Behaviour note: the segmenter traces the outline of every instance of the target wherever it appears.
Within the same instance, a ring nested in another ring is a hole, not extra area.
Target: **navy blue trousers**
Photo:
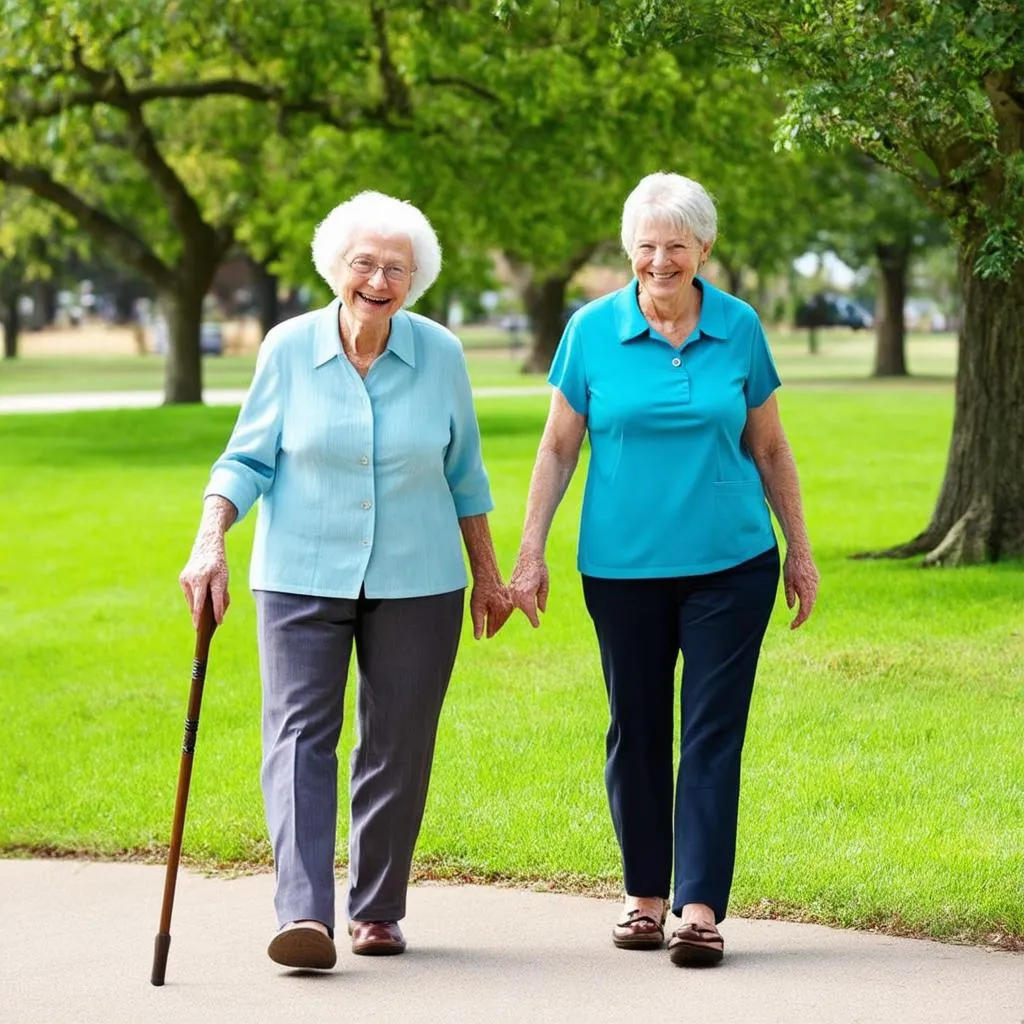
[[[610,710],[605,777],[612,819],[621,851],[626,892],[635,896],[669,898],[674,866],[673,911],[678,914],[687,903],[709,904],[719,921],[725,918],[734,869],[742,747],[760,648],[776,596],[779,574],[779,552],[774,548],[740,565],[707,575],[649,579],[611,579],[583,576],[584,596],[597,633]],[[673,802],[674,676],[680,651],[683,657],[681,696],[681,748]]]

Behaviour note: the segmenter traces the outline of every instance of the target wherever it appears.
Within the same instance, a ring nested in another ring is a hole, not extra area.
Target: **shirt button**
[[[369,501],[362,501],[361,506],[364,510],[368,510],[372,507],[372,503]]]
[[[362,539],[362,546],[366,547],[370,546],[371,541],[367,538]]]
[[[360,464],[365,466],[369,464],[369,460],[367,456],[364,456],[360,458]]]
[[[677,357],[672,359],[672,366],[677,367],[681,366],[681,359]]]

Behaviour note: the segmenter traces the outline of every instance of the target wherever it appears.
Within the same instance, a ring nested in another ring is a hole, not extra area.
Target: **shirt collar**
[[[634,279],[625,288],[621,289],[615,300],[616,320],[620,342],[625,343],[649,334],[650,326],[640,310],[638,299],[638,281]],[[703,299],[697,329],[700,335],[726,340],[727,334],[724,297],[722,292],[698,275],[695,281],[702,292]]]
[[[314,366],[318,367],[343,354],[338,327],[339,312],[341,305],[341,298],[336,298],[321,311],[316,321],[314,351]],[[415,366],[415,349],[412,322],[409,316],[403,309],[392,317],[389,338],[386,348],[409,366]]]

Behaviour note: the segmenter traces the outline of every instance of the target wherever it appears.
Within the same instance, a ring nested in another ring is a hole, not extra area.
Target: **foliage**
[[[620,24],[621,37],[635,47],[655,20],[668,38],[689,39],[702,25],[721,24],[719,31],[746,54],[797,79],[779,130],[783,149],[798,143],[826,146],[850,145],[910,180],[949,221],[962,241],[978,275],[1005,277],[1024,256],[1024,40],[1024,4],[1019,0],[740,0],[694,0],[685,14],[669,0],[646,0],[632,5]]]

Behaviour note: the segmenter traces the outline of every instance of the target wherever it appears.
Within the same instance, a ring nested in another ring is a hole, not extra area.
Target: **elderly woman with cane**
[[[494,635],[513,609],[497,565],[487,519],[492,504],[462,346],[444,327],[405,309],[433,284],[442,265],[438,239],[424,215],[409,203],[367,191],[338,206],[315,230],[313,263],[338,296],[329,305],[276,326],[262,343],[254,378],[227,447],[212,469],[196,543],[180,580],[195,620],[209,591],[218,623],[228,607],[226,530],[260,501],[249,581],[256,601],[262,686],[263,792],[277,875],[275,902],[280,928],[268,947],[270,959],[289,967],[326,969],[334,965],[337,755],[347,671],[354,646],[358,669],[358,740],[351,758],[348,917],[353,953],[374,955],[401,954],[408,876],[427,795],[438,721],[459,644],[467,579],[461,545],[467,550],[473,581],[470,608],[475,638]]]
[[[514,601],[537,627],[550,586],[543,552],[552,518],[573,473],[585,433],[589,434],[591,453],[583,504],[578,556],[586,605],[596,631],[610,712],[605,775],[610,808],[623,862],[626,902],[611,939],[621,949],[660,949],[669,907],[682,921],[669,940],[669,956],[677,965],[718,962],[725,947],[717,925],[726,915],[734,865],[742,746],[760,648],[776,595],[780,559],[765,498],[780,522],[787,544],[783,573],[787,604],[800,607],[791,627],[801,626],[814,606],[819,581],[804,522],[795,463],[780,421],[774,392],[780,382],[756,312],[699,276],[716,237],[716,211],[704,188],[688,178],[664,173],[644,177],[624,204],[621,238],[635,277],[627,286],[582,308],[569,321],[548,377],[555,390],[532,474],[523,539],[510,586]],[[680,760],[673,793],[674,669],[682,651]]]

